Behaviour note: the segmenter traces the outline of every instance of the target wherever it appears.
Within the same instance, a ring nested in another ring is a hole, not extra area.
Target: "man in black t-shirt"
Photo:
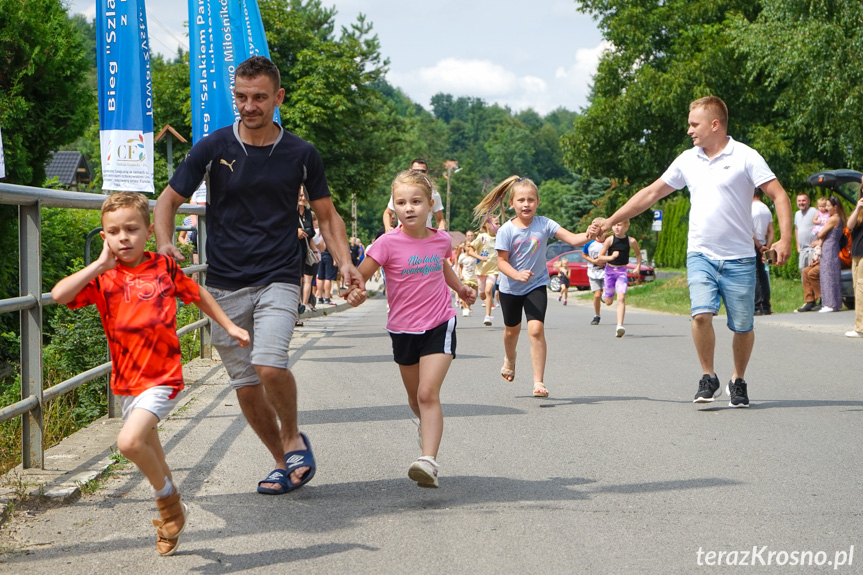
[[[252,334],[252,347],[244,349],[233,344],[218,326],[213,326],[213,338],[246,419],[275,459],[275,469],[258,486],[258,493],[282,494],[308,483],[316,469],[308,438],[297,429],[297,385],[288,367],[288,348],[297,316],[303,255],[296,230],[298,218],[298,197],[301,184],[318,218],[322,235],[348,286],[364,288],[362,277],[351,261],[344,222],[334,208],[320,156],[315,147],[273,122],[274,111],[284,98],[277,67],[267,58],[256,56],[243,62],[236,70],[234,95],[241,121],[214,132],[194,145],[157,201],[154,217],[159,252],[183,260],[173,243],[174,217],[179,206],[188,200],[204,178],[208,178],[205,251],[208,263],[206,284],[227,315]]]

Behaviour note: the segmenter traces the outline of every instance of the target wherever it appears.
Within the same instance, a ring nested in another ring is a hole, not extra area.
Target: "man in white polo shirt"
[[[677,157],[661,177],[637,193],[608,219],[596,218],[588,230],[592,234],[609,230],[613,224],[636,216],[676,190],[687,186],[691,201],[687,255],[687,273],[691,299],[692,335],[703,373],[694,403],[710,403],[721,394],[720,381],[714,370],[715,334],[711,320],[724,300],[727,312],[727,326],[734,332],[733,345],[734,367],[732,377],[726,388],[732,407],[749,407],[749,397],[744,375],[754,343],[754,317],[755,263],[751,206],[754,188],[759,187],[773,200],[782,236],[771,247],[776,250],[777,265],[783,265],[790,254],[791,222],[791,204],[786,192],[759,153],[727,135],[728,113],[724,102],[717,97],[709,96],[690,103],[687,134],[692,138],[694,146]]]

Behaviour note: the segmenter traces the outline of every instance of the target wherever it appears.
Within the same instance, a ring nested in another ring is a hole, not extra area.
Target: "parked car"
[[[546,252],[546,261],[550,260],[556,257],[565,252],[568,252],[573,250],[572,246],[564,242],[560,241],[555,241],[547,245]]]
[[[587,275],[588,263],[584,258],[581,250],[575,250],[561,253],[548,261],[547,266],[550,278],[550,289],[555,292],[561,291],[561,284],[557,270],[554,266],[558,260],[564,257],[568,260],[570,272],[570,285],[580,290],[589,289],[590,283]],[[628,266],[628,283],[632,285],[655,280],[655,271],[652,266],[642,263],[640,274],[636,275],[634,271],[637,259],[631,256]]]

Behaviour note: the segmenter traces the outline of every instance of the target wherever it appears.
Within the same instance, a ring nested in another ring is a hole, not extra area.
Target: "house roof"
[[[77,184],[79,175],[83,177],[87,182],[91,179],[91,173],[87,162],[82,154],[76,151],[59,151],[53,153],[46,165],[46,177],[49,179],[56,176],[61,184],[70,186]]]

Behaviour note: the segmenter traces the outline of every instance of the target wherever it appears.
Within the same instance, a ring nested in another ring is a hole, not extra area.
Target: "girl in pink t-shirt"
[[[475,302],[476,292],[460,282],[449,262],[451,239],[447,232],[426,227],[427,217],[433,205],[431,183],[420,171],[405,171],[397,175],[392,184],[392,193],[395,211],[401,226],[377,239],[368,249],[359,270],[366,281],[380,268],[384,269],[387,280],[387,299],[390,307],[386,328],[391,336],[395,361],[399,367],[411,410],[420,420],[421,457],[409,467],[408,475],[422,487],[438,487],[439,466],[436,457],[443,431],[443,416],[440,401],[440,389],[456,350],[455,315],[448,287],[457,292],[458,296],[470,305]],[[346,300],[355,306],[364,301],[362,291],[356,287],[346,294]]]

